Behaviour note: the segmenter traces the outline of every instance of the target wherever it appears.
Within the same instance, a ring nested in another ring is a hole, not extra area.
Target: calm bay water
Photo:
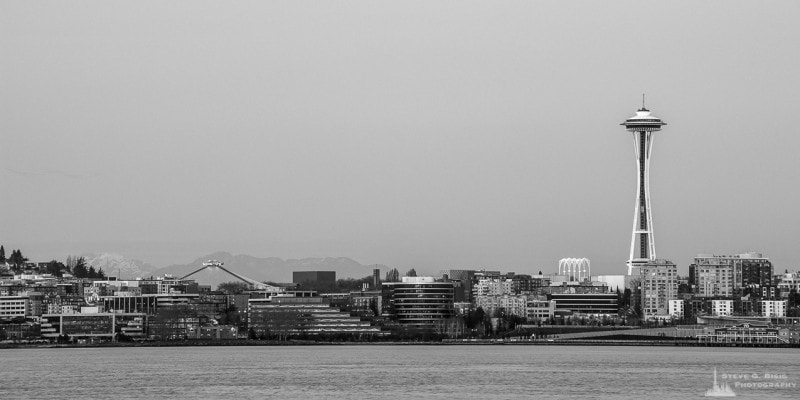
[[[185,399],[208,398],[245,399],[282,398],[390,399],[405,398],[447,399],[582,398],[642,399],[647,397],[668,398],[699,398],[712,386],[713,370],[717,368],[721,383],[723,373],[749,376],[725,379],[740,398],[800,399],[800,349],[751,349],[717,348],[544,346],[507,345],[431,346],[405,345],[345,345],[340,346],[107,348],[25,349],[0,349],[0,399],[111,398],[170,398]],[[775,389],[735,387],[736,383],[792,383],[799,387]],[[764,377],[765,373],[776,374],[778,378]]]

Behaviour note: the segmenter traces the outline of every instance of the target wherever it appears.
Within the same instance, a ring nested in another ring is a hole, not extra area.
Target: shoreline
[[[223,341],[193,340],[162,342],[118,343],[74,344],[46,344],[6,343],[0,344],[0,350],[8,349],[49,348],[113,348],[136,347],[207,347],[272,346],[346,346],[350,345],[363,346],[407,346],[411,345],[434,346],[495,346],[500,345],[509,346],[626,346],[677,347],[718,347],[741,348],[777,348],[784,349],[795,348],[800,349],[800,344],[752,344],[730,343],[703,343],[681,340],[589,340],[519,341],[499,341],[492,339],[481,340],[427,341],[346,342],[300,341],[227,340]]]

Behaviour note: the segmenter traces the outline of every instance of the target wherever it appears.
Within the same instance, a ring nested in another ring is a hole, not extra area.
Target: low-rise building
[[[675,299],[673,300],[669,300],[669,315],[675,318],[681,318],[685,315],[684,306],[684,300]]]
[[[616,293],[552,293],[550,299],[555,301],[555,311],[566,311],[577,314],[600,316],[608,316],[617,315],[619,308]]]
[[[503,295],[483,295],[475,297],[475,302],[476,308],[481,307],[487,315],[494,316],[498,310],[502,309],[506,315],[511,315],[523,318],[527,318],[527,305],[529,296],[525,295],[514,295],[507,294]]]
[[[742,324],[743,325],[718,328],[711,328],[709,332],[697,335],[699,342],[704,343],[731,343],[748,345],[773,344],[782,344],[791,342],[786,338],[786,334],[781,335],[781,329],[770,327],[766,325],[762,325]]]
[[[733,306],[733,300],[711,300],[711,315],[716,316],[729,316],[733,314],[734,307]]]
[[[18,295],[16,296],[0,296],[0,318],[6,319],[10,319],[18,317],[26,317],[31,315],[31,311],[30,300],[28,296]]]
[[[783,300],[763,300],[759,301],[761,315],[765,317],[785,317],[786,315],[787,301]]]
[[[366,317],[373,317],[380,316],[383,305],[383,298],[381,290],[362,290],[355,292],[351,292],[348,301],[348,307],[351,312]]]
[[[120,333],[130,337],[144,337],[147,315],[140,313],[114,313],[92,312],[97,310],[93,307],[87,307],[81,310],[86,312],[67,314],[43,314],[41,320],[41,331],[43,337],[54,340],[60,336],[68,337],[72,340],[107,341],[115,341]]]
[[[526,316],[529,322],[540,321],[546,321],[555,316],[556,302],[542,297],[538,297],[534,298],[529,298],[526,307]]]
[[[228,340],[237,339],[237,327],[229,325],[208,325],[206,326],[197,326],[190,327],[187,331],[187,338],[192,339],[219,340]]]
[[[380,328],[373,326],[369,323],[331,306],[323,297],[311,297],[275,296],[268,299],[250,299],[248,309],[248,325],[252,332],[258,336],[279,335],[287,336],[333,334],[382,335]]]

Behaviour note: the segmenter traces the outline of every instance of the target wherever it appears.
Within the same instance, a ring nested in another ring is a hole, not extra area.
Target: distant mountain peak
[[[220,251],[200,257],[188,264],[178,264],[155,270],[152,274],[159,276],[166,273],[181,276],[188,274],[202,267],[202,263],[210,259],[221,261],[228,270],[248,278],[260,281],[292,282],[292,271],[325,270],[331,270],[336,271],[337,279],[346,278],[360,278],[371,275],[374,268],[379,268],[384,271],[388,268],[383,265],[363,265],[349,257],[316,257],[284,259],[273,257],[262,258],[242,254],[234,255],[228,252]],[[199,272],[192,276],[200,283],[215,286],[221,283],[235,280],[237,279],[221,271],[214,271],[208,270]]]
[[[86,253],[80,256],[84,258],[87,265],[95,268],[95,270],[103,269],[104,273],[108,276],[118,277],[122,279],[134,279],[137,277],[144,277],[152,274],[156,267],[140,260],[132,259],[128,259],[123,255],[116,253],[104,253],[98,254]]]

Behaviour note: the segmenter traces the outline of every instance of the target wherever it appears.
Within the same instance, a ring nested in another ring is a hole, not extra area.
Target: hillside
[[[217,252],[198,258],[189,264],[177,264],[154,270],[151,275],[158,276],[168,273],[180,277],[190,273],[202,267],[202,263],[209,260],[217,260],[224,263],[225,268],[243,276],[260,281],[285,282],[292,282],[292,271],[304,271],[317,270],[336,271],[337,279],[346,278],[360,278],[371,275],[374,268],[379,268],[384,275],[388,267],[384,265],[363,265],[352,259],[345,257],[305,258],[301,259],[283,259],[274,257],[260,258],[247,255],[233,255],[227,252]],[[202,284],[215,286],[221,283],[237,279],[220,270],[205,270],[191,276]]]

